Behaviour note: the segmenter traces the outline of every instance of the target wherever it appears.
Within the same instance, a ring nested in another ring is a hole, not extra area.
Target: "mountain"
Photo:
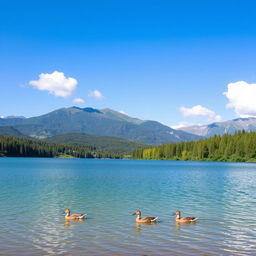
[[[0,126],[4,126],[8,125],[12,126],[19,131],[24,134],[31,137],[42,139],[49,137],[66,133],[85,133],[94,135],[119,137],[147,144],[160,144],[174,142],[196,140],[201,138],[201,137],[182,131],[178,131],[155,121],[146,121],[130,117],[129,116],[110,109],[104,109],[100,110],[91,108],[85,108],[71,107],[69,108],[62,108],[40,116],[28,118],[12,118],[6,119],[0,118]]]
[[[0,126],[0,135],[14,136],[17,137],[25,137],[25,135],[20,132],[16,129],[11,126]]]
[[[49,142],[61,143],[90,147],[94,147],[98,150],[100,150],[104,152],[109,152],[119,154],[131,154],[133,150],[139,148],[143,148],[149,145],[129,140],[117,137],[107,136],[101,136],[91,135],[82,133],[67,133],[69,134],[64,134],[58,135],[44,139]]]
[[[222,135],[226,133],[230,134],[234,134],[236,131],[243,130],[247,132],[249,132],[256,131],[256,118],[250,117],[252,118],[239,118],[223,122],[217,122],[207,125],[183,127],[178,130],[180,130],[197,135],[206,137],[210,137],[216,135]]]

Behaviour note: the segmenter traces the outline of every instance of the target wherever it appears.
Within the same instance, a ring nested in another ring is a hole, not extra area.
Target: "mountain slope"
[[[62,134],[47,138],[46,141],[50,142],[61,143],[76,145],[83,146],[94,147],[98,150],[105,151],[103,152],[108,152],[122,154],[131,154],[131,153],[134,149],[147,147],[148,145],[141,143],[121,138],[109,136],[100,136],[92,135],[81,133],[69,133],[67,134]]]
[[[11,125],[22,133],[35,138],[45,138],[66,133],[84,133],[103,136],[114,136],[137,141],[148,144],[159,144],[171,142],[175,142],[193,140],[199,139],[201,137],[181,131],[177,131],[158,122],[152,121],[145,121],[130,117],[113,110],[107,109],[99,110],[91,108],[84,108],[72,107],[70,108],[65,108],[59,109],[41,116],[18,120],[9,119],[9,125]],[[8,125],[8,120],[0,120],[0,125]]]
[[[25,135],[24,135],[16,129],[11,126],[0,126],[0,135],[12,136],[19,137],[25,137]]]
[[[251,132],[256,131],[256,118],[250,117],[252,118],[239,118],[223,122],[218,122],[207,125],[197,126],[193,126],[185,127],[178,129],[180,130],[191,133],[201,136],[210,137],[216,135],[222,135],[226,133],[230,134],[234,134],[236,131],[243,130],[247,132]]]

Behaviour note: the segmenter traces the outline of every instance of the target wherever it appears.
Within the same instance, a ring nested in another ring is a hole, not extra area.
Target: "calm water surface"
[[[0,158],[0,255],[126,255],[256,255],[256,164],[196,162],[149,161],[115,160],[52,159]],[[130,215],[137,209],[141,210],[143,215],[159,216],[159,222],[154,225],[135,225],[135,217]],[[184,215],[193,215],[199,218],[196,224],[186,225],[176,225],[171,213],[177,209],[181,210]],[[84,222],[65,222],[63,210],[68,207],[74,212],[86,212],[89,216]]]

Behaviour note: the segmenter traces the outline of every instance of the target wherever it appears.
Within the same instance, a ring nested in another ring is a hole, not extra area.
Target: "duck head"
[[[179,210],[177,210],[171,214],[174,216],[180,217],[181,213]]]
[[[138,210],[134,212],[133,215],[140,216],[141,216],[141,211]]]
[[[68,208],[64,210],[65,215],[66,214],[70,214],[70,208],[69,210]]]

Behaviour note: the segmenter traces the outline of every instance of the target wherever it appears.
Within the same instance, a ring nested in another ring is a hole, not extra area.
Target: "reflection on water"
[[[73,225],[71,224],[79,222],[83,222],[86,220],[82,219],[76,219],[72,220],[65,220],[64,225],[66,227],[70,227],[70,225]]]
[[[153,223],[136,223],[136,224],[134,228],[136,235],[137,233],[139,236],[144,229],[146,233],[147,231],[146,227],[149,226],[156,225],[159,223],[155,222],[151,222]]]
[[[196,222],[193,222],[189,223],[176,223],[176,231],[181,231],[183,227],[184,228],[187,228],[192,225],[196,225]]]
[[[57,159],[0,158],[0,201],[1,205],[0,220],[0,255],[135,255],[256,255],[256,221],[255,217],[256,205],[256,164],[211,163],[201,162],[138,161],[112,160]],[[145,216],[155,215],[160,217],[157,223],[135,223],[135,217],[130,215],[133,209],[141,209]],[[194,215],[199,218],[196,223],[187,224],[183,223],[176,224],[175,219],[170,213],[180,208],[184,216]],[[66,221],[62,211],[68,207],[74,212],[87,212],[87,219],[78,221]]]

